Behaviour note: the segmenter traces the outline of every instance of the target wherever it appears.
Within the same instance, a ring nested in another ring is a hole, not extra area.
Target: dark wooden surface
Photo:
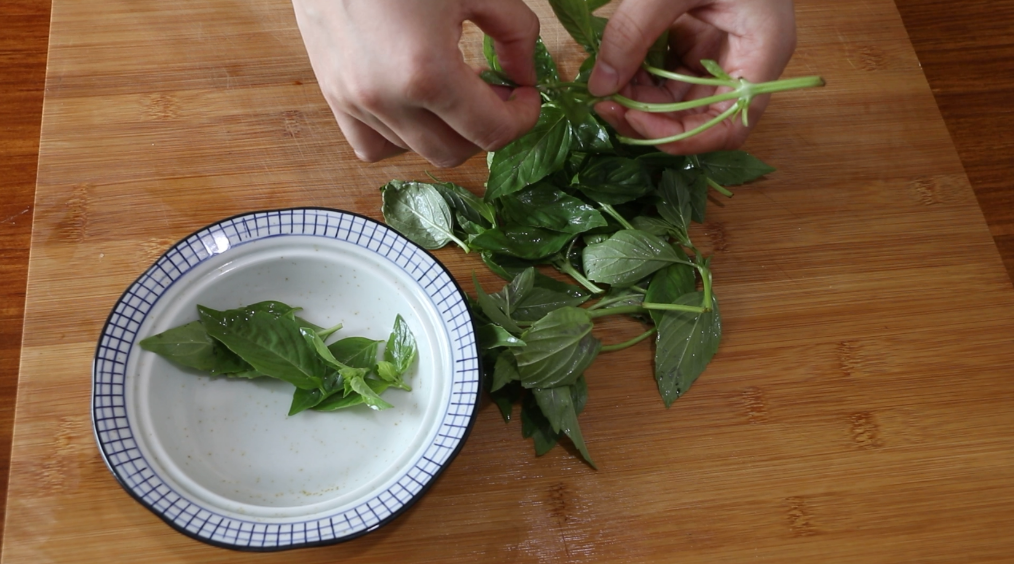
[[[1014,0],[973,0],[957,3],[947,0],[896,0],[912,41],[1009,274],[1014,278],[1014,127],[1014,109],[1008,104],[1014,81],[1014,37],[1008,32],[1014,17]],[[6,0],[0,8],[3,24],[0,34],[0,246],[0,485],[0,505],[5,501],[20,350],[42,103],[43,99],[50,6],[50,0]]]

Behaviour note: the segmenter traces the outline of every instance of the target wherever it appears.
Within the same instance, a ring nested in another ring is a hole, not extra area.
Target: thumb
[[[596,96],[605,96],[615,93],[632,78],[639,68],[652,44],[679,16],[703,2],[697,0],[625,0],[619,6],[605,28],[595,66],[588,82],[590,92]]]
[[[506,74],[518,84],[527,85],[534,85],[536,81],[536,72],[534,64],[535,44],[539,34],[540,22],[535,13],[521,0],[473,0],[470,4],[468,18],[493,39],[496,52],[501,66]]]

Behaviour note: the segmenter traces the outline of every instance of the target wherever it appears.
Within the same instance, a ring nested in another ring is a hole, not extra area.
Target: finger
[[[335,116],[341,131],[359,159],[366,162],[375,162],[405,152],[405,149],[390,142],[383,136],[357,119],[343,112],[335,112]]]
[[[390,125],[405,142],[410,149],[423,157],[436,166],[443,168],[458,166],[480,150],[478,146],[461,136],[442,120],[427,110],[409,110],[390,120]]]
[[[446,79],[448,84],[456,84],[455,88],[441,90],[439,96],[428,96],[423,101],[423,107],[429,110],[465,139],[487,151],[497,150],[533,127],[538,119],[541,106],[541,98],[537,90],[531,87],[517,87],[506,103],[462,62]]]
[[[504,72],[519,85],[535,85],[537,78],[534,63],[535,45],[540,29],[539,19],[529,7],[519,0],[473,0],[469,5],[470,12],[466,16],[493,39],[498,60]]]
[[[640,67],[651,45],[679,16],[701,3],[704,0],[625,0],[619,6],[605,28],[596,63],[589,81],[589,90],[595,96],[605,96],[615,93],[622,85],[626,84]]]

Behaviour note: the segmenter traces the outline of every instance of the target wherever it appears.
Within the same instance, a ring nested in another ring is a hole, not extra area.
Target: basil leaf
[[[137,343],[143,349],[155,353],[179,365],[216,375],[245,373],[252,370],[251,366],[222,344],[210,337],[200,321],[194,321],[146,338]]]
[[[682,175],[689,178],[688,183],[688,189],[690,194],[691,210],[691,219],[699,223],[704,223],[707,203],[708,189],[707,178],[703,175],[694,175],[688,172],[681,172]]]
[[[358,393],[352,393],[345,396],[341,394],[335,394],[328,397],[323,400],[318,404],[311,408],[316,411],[334,411],[366,403],[365,397]],[[371,378],[362,379],[368,387],[372,390],[377,397],[390,387],[389,383],[379,380]]]
[[[674,227],[674,234],[676,238],[683,245],[690,246],[689,231],[693,213],[693,208],[689,188],[686,183],[686,176],[677,171],[671,170],[664,170],[658,189],[662,200],[657,205],[658,213]]]
[[[460,216],[473,223],[479,224],[485,228],[495,223],[495,210],[487,203],[467,189],[459,185],[449,182],[438,182],[431,185],[437,190],[451,208]]]
[[[645,154],[636,157],[636,160],[646,167],[649,173],[653,175],[664,169],[683,170],[690,166],[690,161],[688,157],[681,155],[673,155],[662,152],[657,151]]]
[[[576,123],[572,122],[574,136],[573,149],[577,151],[600,153],[613,152],[613,147],[608,130],[594,114],[589,112],[584,119]]]
[[[531,391],[540,409],[556,433],[564,433],[569,437],[584,458],[594,469],[595,465],[589,454],[577,420],[577,411],[574,404],[571,386],[560,386],[546,389],[535,388]]]
[[[512,198],[505,198],[501,200],[503,215],[506,221],[514,224],[542,228],[565,233],[576,234],[607,225],[606,220],[599,211],[590,205],[546,183],[539,183],[515,193]]]
[[[509,351],[503,351],[497,358],[494,369],[492,383],[490,391],[496,391],[513,381],[520,381],[521,377],[519,373],[514,355]]]
[[[726,73],[716,61],[709,59],[701,59],[700,63],[709,73],[716,78],[733,81],[734,79]]]
[[[648,216],[636,216],[630,220],[631,225],[637,230],[646,232],[657,236],[664,237],[670,235],[673,226],[668,222],[660,218]]]
[[[603,156],[592,159],[578,174],[577,187],[590,198],[598,202],[613,205],[630,202],[649,193],[653,187],[647,171],[641,162],[635,159],[612,156]]]
[[[335,342],[327,347],[331,355],[339,362],[353,368],[372,369],[376,363],[378,347],[380,341],[363,337],[349,337]]]
[[[643,301],[645,302],[667,304],[676,303],[677,299],[696,290],[696,268],[683,264],[672,264],[654,273]],[[648,310],[657,327],[666,312],[662,310]]]
[[[560,81],[560,76],[556,64],[540,36],[536,41],[535,48],[535,60],[534,60],[536,71],[538,84],[556,83]]]
[[[410,367],[417,355],[417,347],[414,335],[401,315],[397,314],[392,332],[386,344],[384,352],[384,360],[393,364],[399,375],[403,375]]]
[[[550,313],[532,325],[521,337],[527,345],[513,350],[522,380],[522,385],[527,388],[548,387],[571,384],[592,362],[601,348],[601,342],[591,334],[593,325],[590,315],[586,310],[574,307],[564,307]]]
[[[737,185],[751,181],[777,170],[759,159],[743,151],[716,151],[718,152],[705,153],[697,156],[698,160],[708,177],[719,184],[724,185]]]
[[[616,233],[607,241],[586,247],[583,251],[583,265],[586,276],[593,281],[617,285],[632,285],[669,264],[683,260],[672,246],[664,238],[641,231],[633,230],[623,230]]]
[[[524,226],[506,226],[508,227],[490,229],[476,236],[471,243],[476,248],[526,259],[536,260],[558,253],[574,236],[570,234],[551,231],[543,228]]]
[[[576,307],[589,299],[590,295],[585,293],[575,296],[569,293],[561,292],[539,286],[535,286],[518,302],[511,316],[518,321],[537,321],[553,311],[565,307]],[[555,280],[545,277],[547,279],[555,282]]]
[[[485,292],[474,273],[473,274],[473,281],[477,294],[477,300],[481,310],[486,316],[491,321],[514,333],[520,333],[521,329],[517,325],[510,316],[509,313],[502,310],[499,305],[490,295]]]
[[[488,84],[495,86],[502,86],[512,88],[517,87],[517,84],[512,81],[506,74],[500,71],[497,71],[486,69],[480,71],[480,78]]]
[[[524,341],[516,337],[502,327],[494,323],[490,323],[479,326],[476,331],[478,341],[482,349],[486,350],[494,348],[509,347],[521,347],[525,345]]]
[[[351,388],[362,397],[364,403],[372,409],[377,411],[393,407],[393,405],[382,399],[378,393],[368,384],[363,377],[360,376],[351,378]]]
[[[321,403],[324,398],[324,393],[319,389],[307,390],[296,388],[289,408],[288,416],[293,416],[307,409],[311,409]]]
[[[557,443],[562,433],[554,431],[549,421],[543,413],[532,393],[530,393],[525,395],[521,410],[522,434],[524,438],[533,438],[536,455],[541,456],[552,449]]]
[[[550,0],[550,4],[559,21],[575,41],[590,54],[595,54],[598,49],[598,39],[593,28],[590,8],[586,0]]]
[[[439,191],[428,183],[392,181],[381,188],[383,195],[382,210],[386,223],[414,242],[427,249],[437,249],[456,239],[453,234],[453,228],[450,208]]]
[[[497,305],[499,309],[511,317],[519,302],[532,290],[534,283],[534,268],[529,267],[518,274],[509,284],[505,285],[501,291],[489,296]]]
[[[503,71],[495,51],[494,39],[490,36],[484,33],[483,44],[483,54],[491,70],[498,73],[502,73]]]
[[[521,397],[521,387],[519,382],[512,382],[495,391],[488,391],[488,387],[491,379],[487,378],[486,381],[487,390],[493,402],[496,404],[505,423],[509,423],[512,418],[513,412],[513,406]]]
[[[656,338],[655,375],[661,397],[667,407],[688,389],[705,368],[717,350],[721,336],[721,322],[717,298],[713,296],[711,311],[698,314],[694,313],[670,311],[665,313],[658,325],[658,333]],[[693,292],[676,299],[676,304],[701,306],[703,296],[701,292]]]
[[[645,64],[657,68],[666,68],[669,45],[669,30],[667,29],[659,36],[649,49],[645,59]]]
[[[265,311],[249,311],[245,309],[218,311],[198,305],[201,321],[210,336],[223,344],[260,372],[266,375],[287,381],[301,389],[312,389],[320,386],[327,369],[315,350],[305,340],[296,321],[285,316],[276,317]]]
[[[544,103],[542,107],[539,119],[535,127],[526,134],[494,153],[490,166],[490,173],[484,198],[489,201],[508,195],[538,181],[562,167],[569,151],[572,141],[571,126],[562,109],[552,103]]]

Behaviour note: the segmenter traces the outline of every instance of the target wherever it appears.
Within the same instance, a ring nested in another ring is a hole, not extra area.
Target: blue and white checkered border
[[[480,367],[474,330],[464,294],[445,268],[430,254],[385,225],[353,213],[319,208],[299,208],[243,214],[211,225],[178,242],[125,291],[113,309],[101,333],[93,365],[92,415],[95,433],[103,457],[116,478],[133,497],[179,531],[210,544],[237,549],[265,551],[341,542],[373,530],[397,516],[421,494],[457,453],[469,431],[477,411],[480,382]],[[415,278],[438,310],[451,341],[454,365],[452,389],[438,433],[419,459],[389,488],[354,508],[321,519],[303,522],[274,524],[228,517],[202,506],[173,490],[155,473],[139,449],[126,412],[125,391],[126,366],[138,339],[137,331],[164,291],[196,266],[226,249],[261,239],[288,235],[307,235],[346,241],[387,258]]]

